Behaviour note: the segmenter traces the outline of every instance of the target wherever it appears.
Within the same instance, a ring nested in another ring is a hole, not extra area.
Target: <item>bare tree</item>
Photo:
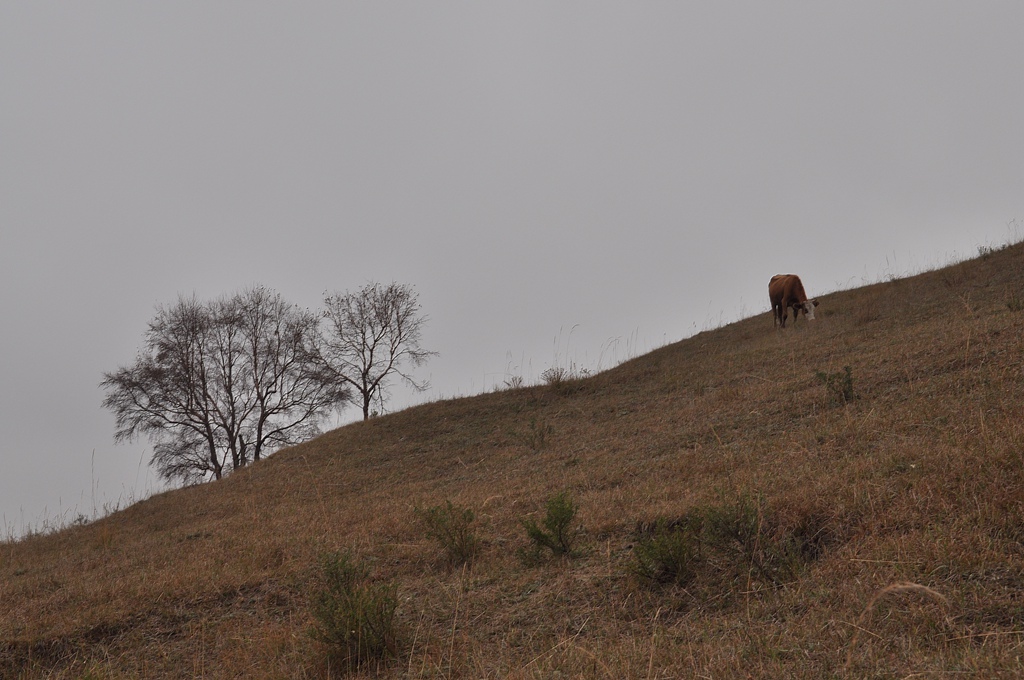
[[[260,286],[208,304],[182,297],[175,306],[159,308],[146,333],[144,347],[133,364],[105,374],[101,385],[107,392],[103,405],[113,411],[117,423],[116,440],[128,440],[144,434],[154,441],[153,461],[164,478],[194,482],[240,468],[279,448],[313,436],[332,409],[350,398],[348,388],[328,378],[311,347],[319,317],[282,301],[280,295]]]
[[[351,391],[347,386],[334,383],[319,361],[313,347],[319,320],[318,315],[284,303],[279,295],[262,288],[256,288],[234,297],[231,304],[244,344],[243,354],[246,383],[245,402],[251,405],[251,413],[240,432],[241,459],[245,462],[250,451],[254,462],[260,460],[264,451],[306,439],[318,434],[321,421],[331,409],[350,399]]]
[[[397,376],[416,390],[428,388],[427,382],[415,380],[407,370],[407,366],[419,366],[436,353],[422,349],[420,345],[421,329],[427,318],[420,314],[417,292],[409,285],[393,283],[387,286],[371,282],[354,293],[337,293],[325,297],[325,310],[317,343],[319,355],[326,370],[339,385],[351,387],[354,391],[353,400],[361,407],[364,419],[369,419],[374,402],[383,411],[390,380]]]
[[[172,307],[158,307],[155,319],[150,322],[145,338],[145,351],[141,352],[133,364],[105,374],[101,385],[108,392],[103,405],[114,412],[117,424],[115,440],[129,440],[140,434],[150,435],[155,441],[153,461],[164,477],[196,481],[211,473],[216,479],[222,476],[224,464],[220,451],[221,434],[215,423],[210,381],[212,372],[207,369],[209,339],[212,320],[209,309],[194,298],[182,298]]]

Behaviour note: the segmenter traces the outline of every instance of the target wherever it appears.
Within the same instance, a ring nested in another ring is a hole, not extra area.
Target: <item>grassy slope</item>
[[[767,313],[673,344],[564,389],[540,386],[430,404],[337,430],[219,482],[159,495],[93,524],[0,546],[0,677],[325,677],[322,652],[310,638],[309,594],[320,552],[348,547],[372,560],[375,576],[399,584],[400,658],[364,673],[386,677],[524,678],[787,677],[1019,676],[1024,635],[1024,332],[1024,244],[946,269],[822,297],[815,322],[776,332]],[[753,493],[785,524],[815,518],[830,536],[822,555],[786,585],[693,590],[645,588],[629,572],[638,524],[736,498]],[[568,488],[581,509],[582,555],[573,559],[526,566],[516,554],[526,541],[520,519],[541,513],[546,497]],[[448,572],[413,511],[447,501],[476,509],[485,551],[472,569]],[[858,398],[845,406],[831,404],[814,371],[834,372],[850,365]],[[866,612],[870,600],[890,583],[918,583],[947,598],[944,603],[921,589],[886,593]]]

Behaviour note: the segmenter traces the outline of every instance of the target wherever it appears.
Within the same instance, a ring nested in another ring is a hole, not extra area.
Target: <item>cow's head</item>
[[[807,320],[815,320],[814,309],[820,303],[815,299],[807,300],[801,305],[806,316]]]

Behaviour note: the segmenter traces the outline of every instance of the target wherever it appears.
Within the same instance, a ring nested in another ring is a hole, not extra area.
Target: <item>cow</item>
[[[785,328],[788,314],[788,308],[792,308],[795,322],[801,310],[805,313],[808,320],[814,320],[814,308],[820,303],[815,299],[808,299],[798,276],[793,274],[780,274],[772,277],[769,283],[768,290],[773,312],[773,323]]]

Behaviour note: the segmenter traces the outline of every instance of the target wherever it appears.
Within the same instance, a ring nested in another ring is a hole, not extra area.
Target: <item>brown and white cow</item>
[[[772,277],[769,283],[768,289],[774,317],[773,322],[785,328],[789,308],[793,308],[794,323],[802,309],[808,320],[814,320],[814,308],[820,303],[815,299],[807,299],[802,283],[797,275],[791,274],[780,274]]]

